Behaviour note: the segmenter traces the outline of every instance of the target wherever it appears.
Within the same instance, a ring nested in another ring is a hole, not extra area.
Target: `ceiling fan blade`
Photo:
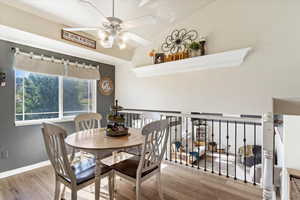
[[[123,37],[127,39],[135,42],[140,44],[144,46],[147,46],[151,44],[151,42],[134,33],[128,32],[124,32],[123,35]]]
[[[109,21],[106,16],[102,13],[102,11],[89,0],[79,0],[79,2],[87,4],[95,9],[101,16],[101,20],[104,22],[109,22]]]
[[[151,2],[153,0],[140,0],[139,7],[142,7]]]
[[[70,31],[96,31],[100,29],[101,28],[93,27],[75,27],[71,28],[63,28],[63,30]]]
[[[156,17],[149,15],[150,16],[145,16],[134,19],[127,21],[123,22],[121,25],[123,29],[129,29],[140,26],[145,25],[152,25],[157,23],[157,21]]]

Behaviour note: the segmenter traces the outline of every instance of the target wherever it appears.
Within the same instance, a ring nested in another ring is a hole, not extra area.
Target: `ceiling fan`
[[[140,0],[139,7],[142,7],[150,3],[152,0]]]
[[[119,18],[115,16],[115,0],[112,0],[112,17],[105,17],[101,11],[101,10],[96,7],[91,1],[87,0],[79,0],[79,1],[87,4],[94,8],[98,12],[99,12],[102,18],[101,19],[103,22],[101,27],[82,27],[64,28],[64,30],[71,31],[98,31],[98,36],[100,40],[100,44],[105,48],[111,48],[114,44],[118,45],[120,49],[126,48],[126,41],[131,40],[141,45],[146,46],[150,44],[149,41],[134,33],[128,31],[129,29],[143,25],[156,24],[156,18],[150,15],[141,17],[127,21],[123,21]]]

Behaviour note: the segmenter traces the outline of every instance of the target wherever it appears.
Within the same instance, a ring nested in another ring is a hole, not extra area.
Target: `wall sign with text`
[[[112,80],[110,79],[112,78],[106,77],[101,77],[101,79],[98,84],[99,90],[102,95],[108,96],[112,94],[114,89],[114,85]]]
[[[96,41],[80,35],[67,31],[63,30],[62,29],[61,34],[62,39],[64,39],[81,45],[91,48],[96,49]]]

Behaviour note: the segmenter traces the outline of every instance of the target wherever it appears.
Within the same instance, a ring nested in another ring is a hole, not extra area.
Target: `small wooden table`
[[[99,200],[100,196],[100,180],[102,163],[101,161],[103,158],[103,154],[108,151],[116,151],[122,149],[139,146],[144,143],[144,137],[139,129],[129,129],[130,135],[121,137],[112,137],[106,136],[105,129],[102,128],[98,129],[94,129],[78,132],[68,136],[65,140],[66,144],[76,149],[90,153],[95,155],[96,160],[95,181],[95,200]]]

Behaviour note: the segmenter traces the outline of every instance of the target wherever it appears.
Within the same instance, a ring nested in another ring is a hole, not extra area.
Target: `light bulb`
[[[114,43],[114,41],[115,37],[113,35],[109,35],[107,38],[109,42]]]
[[[112,42],[107,39],[103,39],[105,40],[100,40],[100,43],[103,48],[111,48],[113,44]]]
[[[110,35],[108,36],[107,36],[103,39],[100,40],[100,44],[105,48],[112,48],[114,41],[114,37]]]
[[[99,38],[102,40],[104,40],[107,36],[107,32],[103,31],[104,30],[99,30],[98,33]]]
[[[125,42],[127,42],[129,40],[129,36],[125,33],[127,32],[124,32],[119,34],[119,38]]]
[[[126,43],[123,41],[122,41],[118,43],[118,45],[121,50],[126,48]]]

